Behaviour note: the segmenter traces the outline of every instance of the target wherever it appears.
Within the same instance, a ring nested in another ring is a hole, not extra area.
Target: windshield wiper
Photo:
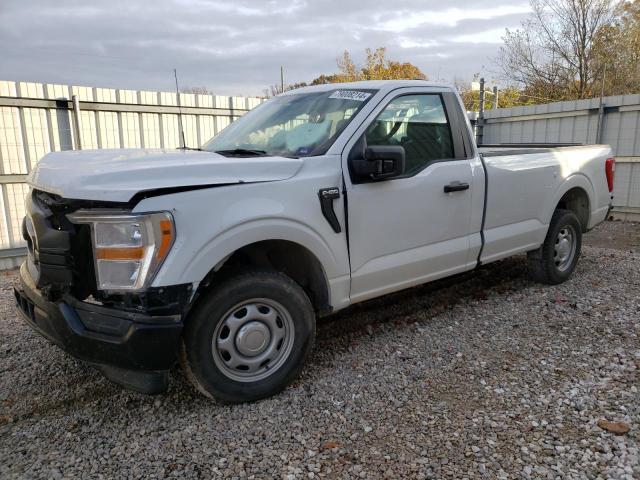
[[[263,150],[249,149],[235,148],[237,149],[217,150],[213,153],[224,155],[239,155],[258,156],[262,156],[267,154],[267,152]]]
[[[200,151],[204,151],[203,149],[199,148],[183,146],[184,147],[179,147],[176,149],[181,150]]]

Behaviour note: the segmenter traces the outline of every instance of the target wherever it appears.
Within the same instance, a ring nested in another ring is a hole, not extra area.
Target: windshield
[[[290,157],[313,156],[324,154],[354,116],[374,94],[375,90],[336,89],[336,90],[280,96],[267,101],[234,122],[205,144],[201,149],[231,156],[283,156]]]

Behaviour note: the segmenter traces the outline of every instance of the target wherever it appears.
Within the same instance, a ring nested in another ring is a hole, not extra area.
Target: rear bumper
[[[604,221],[608,218],[611,211],[613,207],[612,202],[611,203],[592,212],[587,230],[587,231],[591,230]]]
[[[79,301],[67,295],[57,302],[49,301],[36,286],[24,263],[20,271],[20,284],[14,291],[18,309],[26,321],[37,331],[75,357],[99,367],[108,378],[126,387],[146,393],[156,393],[166,390],[169,369],[175,363],[183,326],[180,315],[152,316],[115,309]]]

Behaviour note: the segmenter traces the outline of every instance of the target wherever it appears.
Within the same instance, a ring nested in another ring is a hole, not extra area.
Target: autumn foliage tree
[[[345,50],[342,56],[337,59],[338,72],[333,74],[326,75],[322,75],[313,80],[312,84],[347,82],[366,80],[416,79],[427,79],[427,76],[416,66],[408,62],[402,62],[388,59],[386,55],[386,48],[380,47],[374,50],[367,48],[365,51],[365,64],[359,67],[353,60],[349,51]]]
[[[281,85],[277,84],[272,85],[267,88],[263,89],[263,93],[267,98],[278,95],[283,92],[307,86],[307,82],[297,82],[299,83],[294,83]]]
[[[595,55],[594,62],[598,70],[603,72],[601,78],[604,82],[604,90],[606,95],[618,95],[630,93],[640,93],[640,0],[636,0],[632,2],[625,2],[620,5],[613,22],[603,27],[595,41]]]
[[[386,55],[386,48],[380,47],[374,50],[367,48],[365,52],[365,63],[359,67],[353,60],[349,51],[345,50],[341,56],[337,58],[336,62],[338,69],[337,73],[319,75],[308,84],[313,85],[331,83],[340,83],[367,80],[417,79],[427,79],[426,75],[416,66],[408,62],[402,62],[388,59]],[[281,93],[282,87],[278,85],[273,85],[263,91],[267,97]],[[283,85],[285,91],[307,86],[306,82]]]
[[[204,95],[213,94],[213,92],[208,89],[208,88],[204,86],[200,86],[190,87],[188,86],[181,89],[181,93],[194,94],[200,94]]]
[[[498,101],[498,108],[510,108],[514,106],[533,104],[538,103],[535,98],[527,97],[525,93],[519,88],[514,86],[499,88]],[[471,82],[456,81],[455,85],[460,95],[464,105],[467,111],[479,111],[480,97],[479,90],[475,90],[471,88]],[[489,87],[485,95],[485,103],[484,108],[487,110],[495,108],[495,97]],[[477,81],[480,75],[476,74],[473,79]]]
[[[599,94],[604,80],[605,94],[638,93],[640,43],[638,31],[640,7],[640,0],[629,1],[611,0],[530,0],[533,13],[517,30],[507,30],[497,62],[505,78],[520,87],[526,95],[546,101],[588,98]]]

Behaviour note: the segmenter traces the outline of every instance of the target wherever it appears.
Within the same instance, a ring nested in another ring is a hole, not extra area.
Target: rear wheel
[[[552,216],[547,235],[543,244],[539,249],[528,253],[529,272],[533,279],[539,282],[549,284],[558,284],[567,280],[575,270],[581,250],[582,230],[580,222],[575,214],[569,210],[557,209]]]
[[[286,387],[301,371],[305,359],[312,348],[315,335],[315,316],[309,299],[301,287],[288,277],[278,272],[266,271],[251,271],[231,278],[214,288],[202,298],[187,320],[182,342],[181,361],[189,379],[205,395],[232,403],[256,400],[276,394]]]

